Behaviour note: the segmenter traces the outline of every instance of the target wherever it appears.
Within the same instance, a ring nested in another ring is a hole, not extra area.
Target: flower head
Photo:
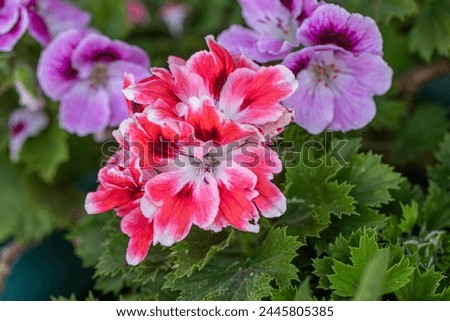
[[[59,33],[74,27],[80,28],[86,26],[90,20],[90,15],[73,5],[62,0],[0,0],[0,51],[11,51],[26,31],[28,29],[31,36],[43,46],[48,45],[53,38]]]
[[[162,20],[167,26],[172,36],[178,38],[182,36],[184,31],[184,27],[185,21],[191,11],[190,5],[183,3],[173,3],[169,2],[161,6],[159,13]]]
[[[139,25],[144,25],[148,23],[149,23],[150,19],[149,11],[148,10],[144,3],[140,0],[128,0],[126,4],[128,17],[129,22],[134,26]]]
[[[72,29],[59,35],[42,53],[38,67],[38,79],[45,94],[51,98],[60,101],[60,123],[63,128],[72,133],[82,136],[103,131],[107,126],[116,126],[128,116],[127,106],[124,98],[121,93],[124,74],[129,73],[140,79],[148,76],[149,59],[146,53],[138,47],[132,46],[120,41],[114,41],[100,34]]]
[[[299,88],[292,96],[285,100],[285,105],[295,110],[295,121],[301,126],[313,134],[318,134],[326,129],[345,132],[351,130],[362,128],[372,120],[376,112],[376,107],[372,96],[385,94],[391,86],[393,71],[380,56],[368,53],[354,54],[334,45],[309,47],[291,54],[284,60],[283,64],[290,68],[296,74],[299,84]]]
[[[244,53],[250,58],[261,63],[276,60],[284,59],[292,50],[300,45],[300,37],[299,28],[307,17],[311,16],[319,6],[317,0],[238,0],[242,8],[243,16],[247,24],[251,29],[245,28],[239,25],[233,25],[227,30],[221,33],[218,38],[219,42],[224,45],[227,49],[234,53]]]
[[[105,183],[104,173],[108,173],[109,169],[102,169],[99,175],[100,188],[87,196],[86,205],[88,213],[98,213],[114,208],[122,218],[122,231],[131,237],[127,257],[129,264],[136,264],[143,259],[141,248],[130,245],[134,238],[144,240],[145,245],[158,243],[169,246],[185,238],[193,225],[206,230],[218,231],[230,225],[242,231],[257,232],[259,216],[276,217],[282,215],[286,209],[286,201],[282,193],[271,181],[276,173],[281,172],[281,163],[275,152],[268,148],[261,134],[269,123],[278,121],[284,110],[279,103],[296,89],[292,74],[282,66],[269,68],[259,67],[243,57],[235,62],[229,53],[208,37],[211,52],[199,52],[187,61],[176,58],[170,58],[170,70],[152,68],[153,76],[124,90],[137,112],[123,122],[114,134],[124,153],[132,160],[129,166],[154,173],[145,180],[136,180],[132,170],[122,170],[120,174],[128,172],[126,180],[121,178],[119,183]],[[132,204],[133,211],[123,210],[124,204]],[[133,84],[132,77],[126,77],[125,84]],[[118,195],[116,200],[110,194]]]
[[[47,116],[42,110],[34,111],[25,108],[15,110],[10,116],[8,124],[10,132],[10,159],[13,161],[18,161],[21,149],[28,138],[36,136],[44,129],[47,127],[49,121]]]

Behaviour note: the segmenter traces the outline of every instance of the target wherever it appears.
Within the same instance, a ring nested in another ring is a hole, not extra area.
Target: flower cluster
[[[60,32],[76,27],[78,28],[86,26],[90,20],[90,15],[71,4],[61,0],[0,0],[0,51],[12,51],[14,47],[28,29],[31,36],[43,46],[48,45],[53,38]]]
[[[206,230],[219,231],[228,226],[244,231],[257,232],[259,216],[276,217],[282,215],[286,208],[286,200],[281,192],[271,181],[275,174],[281,171],[281,163],[276,154],[266,144],[269,136],[280,132],[291,120],[291,113],[279,103],[290,96],[297,89],[297,83],[292,73],[285,66],[260,67],[243,56],[234,58],[211,38],[207,38],[210,51],[200,51],[186,61],[175,57],[169,58],[169,69],[152,68],[152,76],[136,84],[130,75],[126,80],[127,87],[124,92],[129,101],[130,116],[114,134],[121,148],[99,173],[100,186],[97,191],[89,194],[86,199],[86,209],[89,214],[95,214],[115,209],[118,216],[122,217],[121,230],[130,237],[127,253],[128,264],[136,265],[145,258],[151,244],[171,245],[184,239],[193,225]]]
[[[340,131],[344,132],[365,127],[376,115],[376,107],[372,96],[385,94],[391,86],[392,71],[383,59],[382,40],[381,34],[375,22],[371,19],[358,14],[351,14],[339,6],[313,0],[279,0],[271,1],[249,0],[239,0],[242,7],[244,17],[251,30],[238,26],[233,26],[219,36],[219,40],[226,48],[235,53],[244,53],[261,62],[284,59],[283,64],[293,71],[299,83],[297,92],[284,102],[286,106],[295,110],[295,121],[312,134],[318,134],[326,130]],[[301,44],[304,48],[295,52],[291,52]]]

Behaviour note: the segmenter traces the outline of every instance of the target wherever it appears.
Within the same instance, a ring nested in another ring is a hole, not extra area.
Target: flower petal
[[[284,111],[283,107],[278,103],[290,96],[296,89],[298,84],[290,70],[283,66],[274,66],[272,67],[262,67],[257,71],[246,69],[239,69],[232,73],[228,79],[223,89],[218,106],[228,117],[237,122],[258,125],[263,125],[267,123],[276,121],[283,115]]]
[[[8,32],[4,34],[0,34],[0,52],[3,51],[8,52],[12,51],[14,47],[24,34],[28,26],[29,22],[28,14],[24,8],[19,8],[19,17],[16,23]]]
[[[301,41],[303,45],[308,46],[334,44],[346,50],[356,53],[360,53],[365,52],[377,55],[382,55],[382,39],[381,34],[376,24],[371,18],[363,16],[359,14],[351,14],[344,9],[336,5],[330,4],[326,4],[319,7],[310,18],[306,20],[300,29]]]
[[[61,98],[60,113],[60,121],[61,127],[71,133],[75,133],[80,136],[84,136],[104,130],[108,125],[111,113],[109,106],[109,99],[108,94],[105,90],[93,87],[92,87],[86,82],[79,82],[65,95]]]
[[[148,253],[150,247],[153,241],[153,223],[148,219],[138,210],[131,213],[123,218],[121,222],[121,231],[130,237],[127,249],[126,258],[128,264],[134,266],[138,264],[144,260]]]
[[[160,207],[154,215],[155,240],[166,246],[170,246],[175,243],[185,238],[193,224],[205,229],[212,224],[217,213],[219,204],[219,194],[216,181],[212,175],[208,172],[198,173],[198,169],[187,164],[185,168],[180,168],[179,170],[158,175],[150,181],[145,187],[145,191],[152,203]]]
[[[32,10],[28,9],[29,21],[29,32],[32,37],[43,46],[47,46],[50,42],[51,41],[51,37],[48,29],[46,24],[43,19],[39,14]]]
[[[68,92],[75,84],[78,80],[78,71],[74,69],[71,60],[72,53],[84,35],[81,31],[75,30],[70,30],[57,37],[42,53],[38,65],[37,74],[40,85],[47,96],[54,100],[58,100]]]

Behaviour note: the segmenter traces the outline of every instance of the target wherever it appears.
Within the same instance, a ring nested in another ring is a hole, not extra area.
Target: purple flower
[[[61,34],[43,51],[38,66],[38,79],[45,94],[54,100],[60,101],[60,126],[70,132],[82,136],[100,132],[109,126],[115,126],[128,117],[127,105],[122,93],[124,74],[129,72],[139,79],[149,76],[149,59],[146,53],[139,48],[120,41],[113,41],[106,37],[99,34],[72,29]]]
[[[9,119],[10,141],[10,159],[15,162],[18,161],[21,149],[28,138],[36,136],[45,128],[47,127],[49,121],[47,115],[42,111],[32,111],[26,108],[16,110],[11,114]]]
[[[81,28],[87,25],[90,20],[89,14],[79,9],[75,6],[61,0],[0,0],[0,51],[12,51],[14,47],[28,29],[31,36],[42,45],[45,46],[59,33],[73,27]]]
[[[184,31],[184,24],[187,17],[190,13],[191,9],[190,5],[183,3],[173,3],[169,2],[161,6],[159,13],[162,20],[167,26],[170,32],[173,37],[178,38],[182,36]]]
[[[381,56],[368,53],[354,54],[334,45],[322,45],[308,48],[291,54],[284,60],[283,64],[293,71],[299,83],[299,89],[284,102],[286,106],[295,110],[295,121],[309,132],[313,134],[319,134],[326,129],[345,132],[350,130],[359,129],[368,124],[374,117],[376,113],[376,107],[372,96],[385,94],[391,86],[393,72]]]
[[[305,20],[303,25],[299,29],[301,43],[306,46],[333,44],[353,53],[358,54],[364,52],[371,53],[377,55],[382,55],[382,36],[374,20],[368,17],[365,17],[359,14],[351,14],[344,9],[336,5],[327,4],[321,6],[313,13],[311,17]]]
[[[300,37],[299,28],[307,17],[309,17],[319,6],[317,0],[238,0],[242,8],[243,16],[246,22],[252,29],[248,29],[238,25],[233,25],[219,35],[218,41],[233,53],[238,54],[243,53],[253,60],[263,63],[270,61],[284,59],[292,50],[300,45]]]

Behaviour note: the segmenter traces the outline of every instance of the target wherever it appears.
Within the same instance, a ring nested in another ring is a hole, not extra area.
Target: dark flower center
[[[14,125],[11,129],[11,136],[16,136],[20,134],[26,128],[26,124],[23,122],[18,122],[18,123]]]
[[[96,62],[103,62],[105,63],[115,61],[119,58],[117,54],[112,52],[103,52],[96,54],[93,60]]]
[[[312,70],[316,78],[318,84],[319,83],[323,83],[325,87],[329,87],[331,82],[337,78],[341,71],[335,64],[325,65],[320,64],[317,64],[313,65]]]
[[[294,7],[293,2],[293,0],[281,0],[282,5],[291,11],[292,11]]]
[[[4,7],[5,1],[6,0],[0,0],[0,9]]]

